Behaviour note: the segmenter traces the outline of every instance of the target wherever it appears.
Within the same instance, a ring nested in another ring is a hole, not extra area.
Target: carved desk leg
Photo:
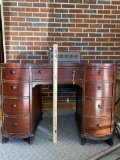
[[[9,140],[9,138],[2,136],[2,143],[7,143]]]
[[[23,139],[29,143],[29,144],[33,144],[34,142],[34,136],[31,136]]]
[[[81,145],[85,145],[86,142],[86,138],[82,137],[81,138]]]
[[[29,144],[33,144],[34,142],[34,136],[32,136],[28,138],[29,140]]]
[[[104,141],[106,142],[106,143],[111,146],[113,145],[113,137]]]

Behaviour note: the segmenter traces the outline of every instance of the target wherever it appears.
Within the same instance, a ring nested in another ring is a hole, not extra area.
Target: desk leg
[[[113,138],[112,138],[105,140],[106,143],[111,146],[113,145]]]
[[[9,140],[9,138],[2,136],[2,143],[7,143]]]
[[[33,144],[34,142],[34,136],[31,136],[23,139],[30,144]]]
[[[86,138],[82,137],[81,138],[81,145],[85,145],[86,142]]]

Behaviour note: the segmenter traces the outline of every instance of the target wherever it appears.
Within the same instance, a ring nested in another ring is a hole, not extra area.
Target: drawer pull
[[[102,71],[99,71],[99,75],[102,75]]]
[[[17,73],[13,70],[12,72],[11,70],[11,74],[15,74]]]
[[[96,124],[96,127],[100,127],[100,124]]]
[[[103,107],[99,104],[98,107],[100,109]]]
[[[15,123],[14,122],[14,126],[17,126],[19,124]]]
[[[41,70],[39,70],[39,73],[42,74],[44,72]]]
[[[15,90],[17,87],[15,86],[11,86],[11,89]]]
[[[11,106],[15,108],[15,107],[18,105],[14,104]]]
[[[73,86],[75,83],[75,71],[72,71],[73,75]]]
[[[97,89],[102,90],[102,87],[100,86],[97,87],[99,88]]]

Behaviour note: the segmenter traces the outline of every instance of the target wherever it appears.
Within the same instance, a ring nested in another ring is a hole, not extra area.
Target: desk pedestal
[[[77,92],[76,97],[76,119],[78,123],[80,130],[81,140],[81,144],[84,145],[87,139],[100,140],[105,140],[111,145],[113,144],[114,122],[114,101],[116,85],[116,64],[75,64],[71,65],[59,64],[58,67],[58,84],[65,84],[74,85],[78,86],[76,92]],[[39,121],[42,117],[42,96],[41,85],[46,84],[53,84],[53,66],[48,64],[41,65],[23,64],[0,64],[1,80],[1,94],[2,116],[2,142],[4,143],[10,139],[8,138],[23,138],[29,140],[29,143],[32,143],[36,128]]]

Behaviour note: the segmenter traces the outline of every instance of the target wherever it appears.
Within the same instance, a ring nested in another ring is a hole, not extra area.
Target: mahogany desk
[[[77,120],[78,124],[81,130],[80,134],[81,140],[81,144],[84,145],[87,137],[94,140],[106,140],[111,145],[113,144],[114,122],[114,102],[116,83],[116,64],[65,64],[58,64],[58,84],[69,84],[78,85],[78,88],[82,88],[82,96],[78,90],[77,104],[75,116]],[[2,143],[6,142],[11,138],[25,138],[29,140],[29,143],[33,143],[32,142],[34,135],[39,119],[42,119],[42,105],[41,84],[52,84],[53,80],[53,66],[49,64],[38,65],[28,64],[0,64],[0,71],[1,94],[2,110]]]

